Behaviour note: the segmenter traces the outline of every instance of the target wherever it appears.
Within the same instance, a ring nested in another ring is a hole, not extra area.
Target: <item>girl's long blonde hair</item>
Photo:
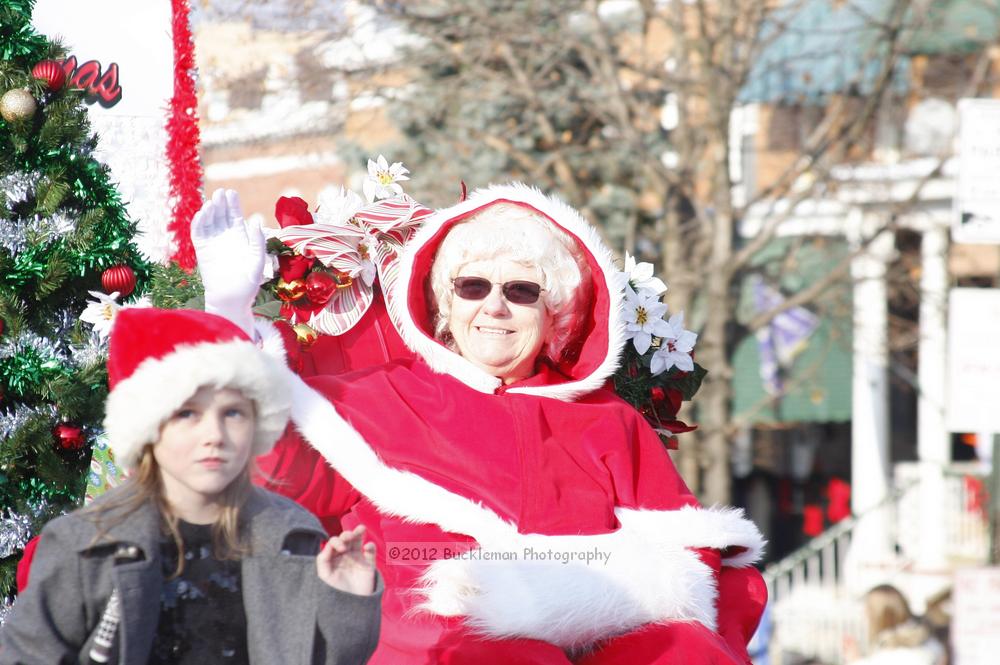
[[[163,492],[160,470],[153,453],[153,444],[147,444],[144,448],[138,465],[117,494],[117,498],[84,509],[84,513],[89,515],[100,527],[95,541],[141,506],[152,500],[158,510],[161,530],[172,538],[178,551],[177,564],[171,578],[179,576],[184,570],[184,543],[178,527],[178,519],[171,511]],[[240,530],[241,511],[252,489],[251,477],[254,472],[254,463],[252,457],[244,469],[220,494],[221,513],[211,527],[213,554],[217,559],[238,560],[250,552],[249,544],[242,538]]]
[[[913,615],[905,597],[895,586],[883,584],[872,588],[865,596],[865,604],[868,621],[869,644],[877,648],[915,647],[925,642],[930,636],[930,630]]]

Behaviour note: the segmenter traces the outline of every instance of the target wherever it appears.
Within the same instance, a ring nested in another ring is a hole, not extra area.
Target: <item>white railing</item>
[[[856,530],[877,521],[887,528],[892,556],[876,570],[867,569],[873,583],[898,581],[901,575],[914,573],[914,563],[918,558],[921,527],[920,496],[920,470],[917,464],[900,464],[896,466],[895,488],[885,502],[862,515],[847,518],[783,559],[768,566],[763,573],[768,587],[775,631],[770,648],[773,664],[780,665],[782,655],[793,653],[835,665],[843,662],[845,639],[851,639],[863,647],[865,639],[863,609],[857,594],[846,587],[850,545]],[[946,519],[945,554],[950,566],[985,562],[988,548],[984,470],[976,464],[952,464],[943,470],[943,496]]]
[[[987,471],[981,464],[974,463],[953,463],[943,469],[943,496],[946,519],[944,524],[945,532],[940,535],[945,548],[945,556],[953,564],[985,562],[988,553],[989,541],[987,514],[989,500],[986,494],[988,486]],[[921,527],[923,515],[920,505],[919,491],[911,491],[901,497],[898,503],[897,536],[898,549],[902,556],[915,561],[919,556]],[[910,485],[917,489],[921,471],[918,463],[898,463],[895,468],[896,485]]]
[[[843,663],[845,639],[849,637],[857,644],[864,644],[866,637],[862,623],[863,609],[858,599],[849,594],[843,584],[852,536],[860,518],[851,516],[836,524],[793,553],[767,567],[763,574],[767,585],[775,631],[769,647],[772,665],[782,665],[783,657],[790,654],[815,658],[830,665]],[[880,511],[892,508],[892,503],[875,508]]]
[[[866,640],[863,606],[859,600],[833,589],[803,587],[781,602],[774,604],[772,619],[776,628],[769,647],[770,665],[787,665],[790,656],[814,658],[825,664],[838,665],[844,662],[844,648],[848,638],[864,650]]]
[[[790,596],[793,590],[803,587],[838,588],[842,579],[846,558],[856,518],[849,517],[834,525],[802,547],[779,561],[768,566],[763,573],[768,586],[769,598],[772,603],[776,603]]]

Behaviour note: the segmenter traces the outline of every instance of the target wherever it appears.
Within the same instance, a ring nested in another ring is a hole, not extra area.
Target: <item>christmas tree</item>
[[[14,573],[24,544],[48,519],[77,505],[83,495],[92,446],[100,431],[106,385],[102,339],[78,319],[88,303],[88,291],[142,292],[152,270],[131,241],[135,230],[112,183],[108,169],[92,157],[98,140],[91,134],[82,92],[66,84],[63,48],[35,32],[30,24],[34,0],[5,0],[0,5],[0,311],[0,602],[0,620],[14,590]]]

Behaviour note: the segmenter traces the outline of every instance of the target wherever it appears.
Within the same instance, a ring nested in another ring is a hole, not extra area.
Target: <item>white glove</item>
[[[266,255],[264,234],[258,225],[245,223],[237,194],[234,190],[217,189],[212,196],[193,217],[191,225],[191,237],[197,259],[198,268],[205,290],[205,311],[222,316],[240,327],[254,339],[252,307],[261,281]]]

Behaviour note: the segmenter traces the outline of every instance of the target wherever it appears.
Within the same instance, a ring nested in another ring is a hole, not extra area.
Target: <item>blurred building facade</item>
[[[205,0],[193,18],[200,89],[199,108],[206,193],[220,187],[238,190],[247,215],[260,214],[266,221],[273,220],[274,203],[280,195],[296,195],[314,205],[319,192],[329,186],[358,186],[367,154],[343,154],[344,141],[371,151],[391,140],[396,128],[385,117],[381,102],[351,89],[349,82],[333,73],[363,49],[373,49],[364,31],[382,30],[386,37],[377,47],[392,49],[391,37],[371,14],[348,2],[306,3]]]
[[[854,396],[854,403],[883,402],[875,426],[888,440],[872,447],[854,419],[855,450],[886,450],[889,463],[919,461],[920,359],[933,353],[929,346],[921,353],[920,344],[932,336],[943,344],[943,333],[928,333],[927,298],[941,298],[936,318],[942,326],[947,293],[936,293],[947,286],[996,285],[1000,267],[1000,246],[989,244],[957,244],[948,239],[957,171],[956,144],[959,99],[970,96],[1000,97],[1000,52],[996,45],[997,10],[979,3],[949,2],[945,13],[921,37],[911,40],[900,66],[901,74],[867,139],[872,148],[851,156],[854,166],[836,169],[825,191],[800,205],[802,212],[788,222],[787,236],[816,244],[815,263],[797,276],[808,281],[810,269],[834,262],[852,248],[851,233],[895,215],[893,236],[882,241],[874,269],[882,274],[886,311],[865,314],[861,309],[873,303],[856,302],[859,291],[848,295],[846,316],[817,339],[785,370],[795,390],[761,408],[768,397],[756,341],[748,338],[736,352],[734,387],[737,413],[757,410],[755,446],[744,450],[743,470],[783,468],[811,487],[797,491],[796,512],[826,504],[822,482],[832,477],[851,478],[850,441],[851,404],[853,348],[858,322],[882,321],[881,329],[872,333],[884,356],[886,389],[876,398],[868,391]],[[860,105],[864,97],[838,87],[852,78],[851,69],[865,66],[817,44],[831,34],[850,35],[847,29],[839,33],[826,3],[813,3],[825,27],[814,40],[774,46],[783,61],[795,61],[795,53],[827,53],[827,57],[800,58],[809,63],[775,77],[773,71],[752,81],[745,94],[746,104],[734,115],[732,145],[745,196],[768,186],[802,156],[806,142],[832,103]],[[951,434],[942,430],[932,435],[949,441],[936,444],[947,459],[968,459],[977,453],[968,446],[976,437],[954,437],[954,455]],[[780,550],[815,533],[816,521],[803,533],[776,541]],[[829,443],[810,453],[793,453],[795,440]],[[802,422],[825,428],[823,436],[800,436]],[[750,238],[762,221],[749,219],[742,232]],[[905,205],[899,191],[916,194],[912,205]],[[864,50],[848,43],[842,49],[860,55]],[[940,285],[933,294],[925,292],[934,278]],[[803,469],[802,456],[810,457],[812,470]],[[944,346],[938,358],[924,358],[925,364],[943,360]],[[925,410],[944,409],[925,400]],[[785,487],[771,493],[786,496],[791,490]],[[935,269],[943,272],[933,277],[925,273]],[[873,468],[864,459],[854,463]],[[816,475],[811,483],[801,476]]]
[[[848,164],[834,168],[824,190],[797,204],[778,241],[819,243],[819,264],[851,252],[852,286],[842,327],[832,320],[835,344],[819,330],[781,376],[796,389],[759,408],[767,396],[764,355],[757,340],[746,340],[733,359],[736,412],[757,410],[735,458],[744,500],[771,534],[784,558],[770,567],[779,649],[841,663],[845,631],[864,641],[859,594],[877,583],[892,583],[902,588],[919,612],[937,613],[951,592],[956,568],[986,563],[989,548],[984,484],[992,445],[989,433],[954,433],[948,426],[948,300],[952,287],[1000,287],[1000,245],[955,243],[950,234],[957,217],[959,101],[964,98],[1000,98],[1000,11],[994,3],[954,1],[931,3],[931,21],[909,40],[899,61],[897,79],[870,132]],[[775,77],[773,70],[752,80],[733,124],[734,161],[739,162],[745,196],[765,186],[801,157],[805,143],[832,104],[863,104],[865,92],[854,75],[868,65],[851,57],[866,51],[838,29],[837,3],[814,2],[802,20],[824,26],[811,38],[779,40],[772,46],[792,67]],[[774,202],[746,220],[742,233],[752,238]],[[818,43],[834,34],[840,49],[823,49]],[[871,9],[877,2],[846,3]],[[872,240],[869,230],[887,228]]]

